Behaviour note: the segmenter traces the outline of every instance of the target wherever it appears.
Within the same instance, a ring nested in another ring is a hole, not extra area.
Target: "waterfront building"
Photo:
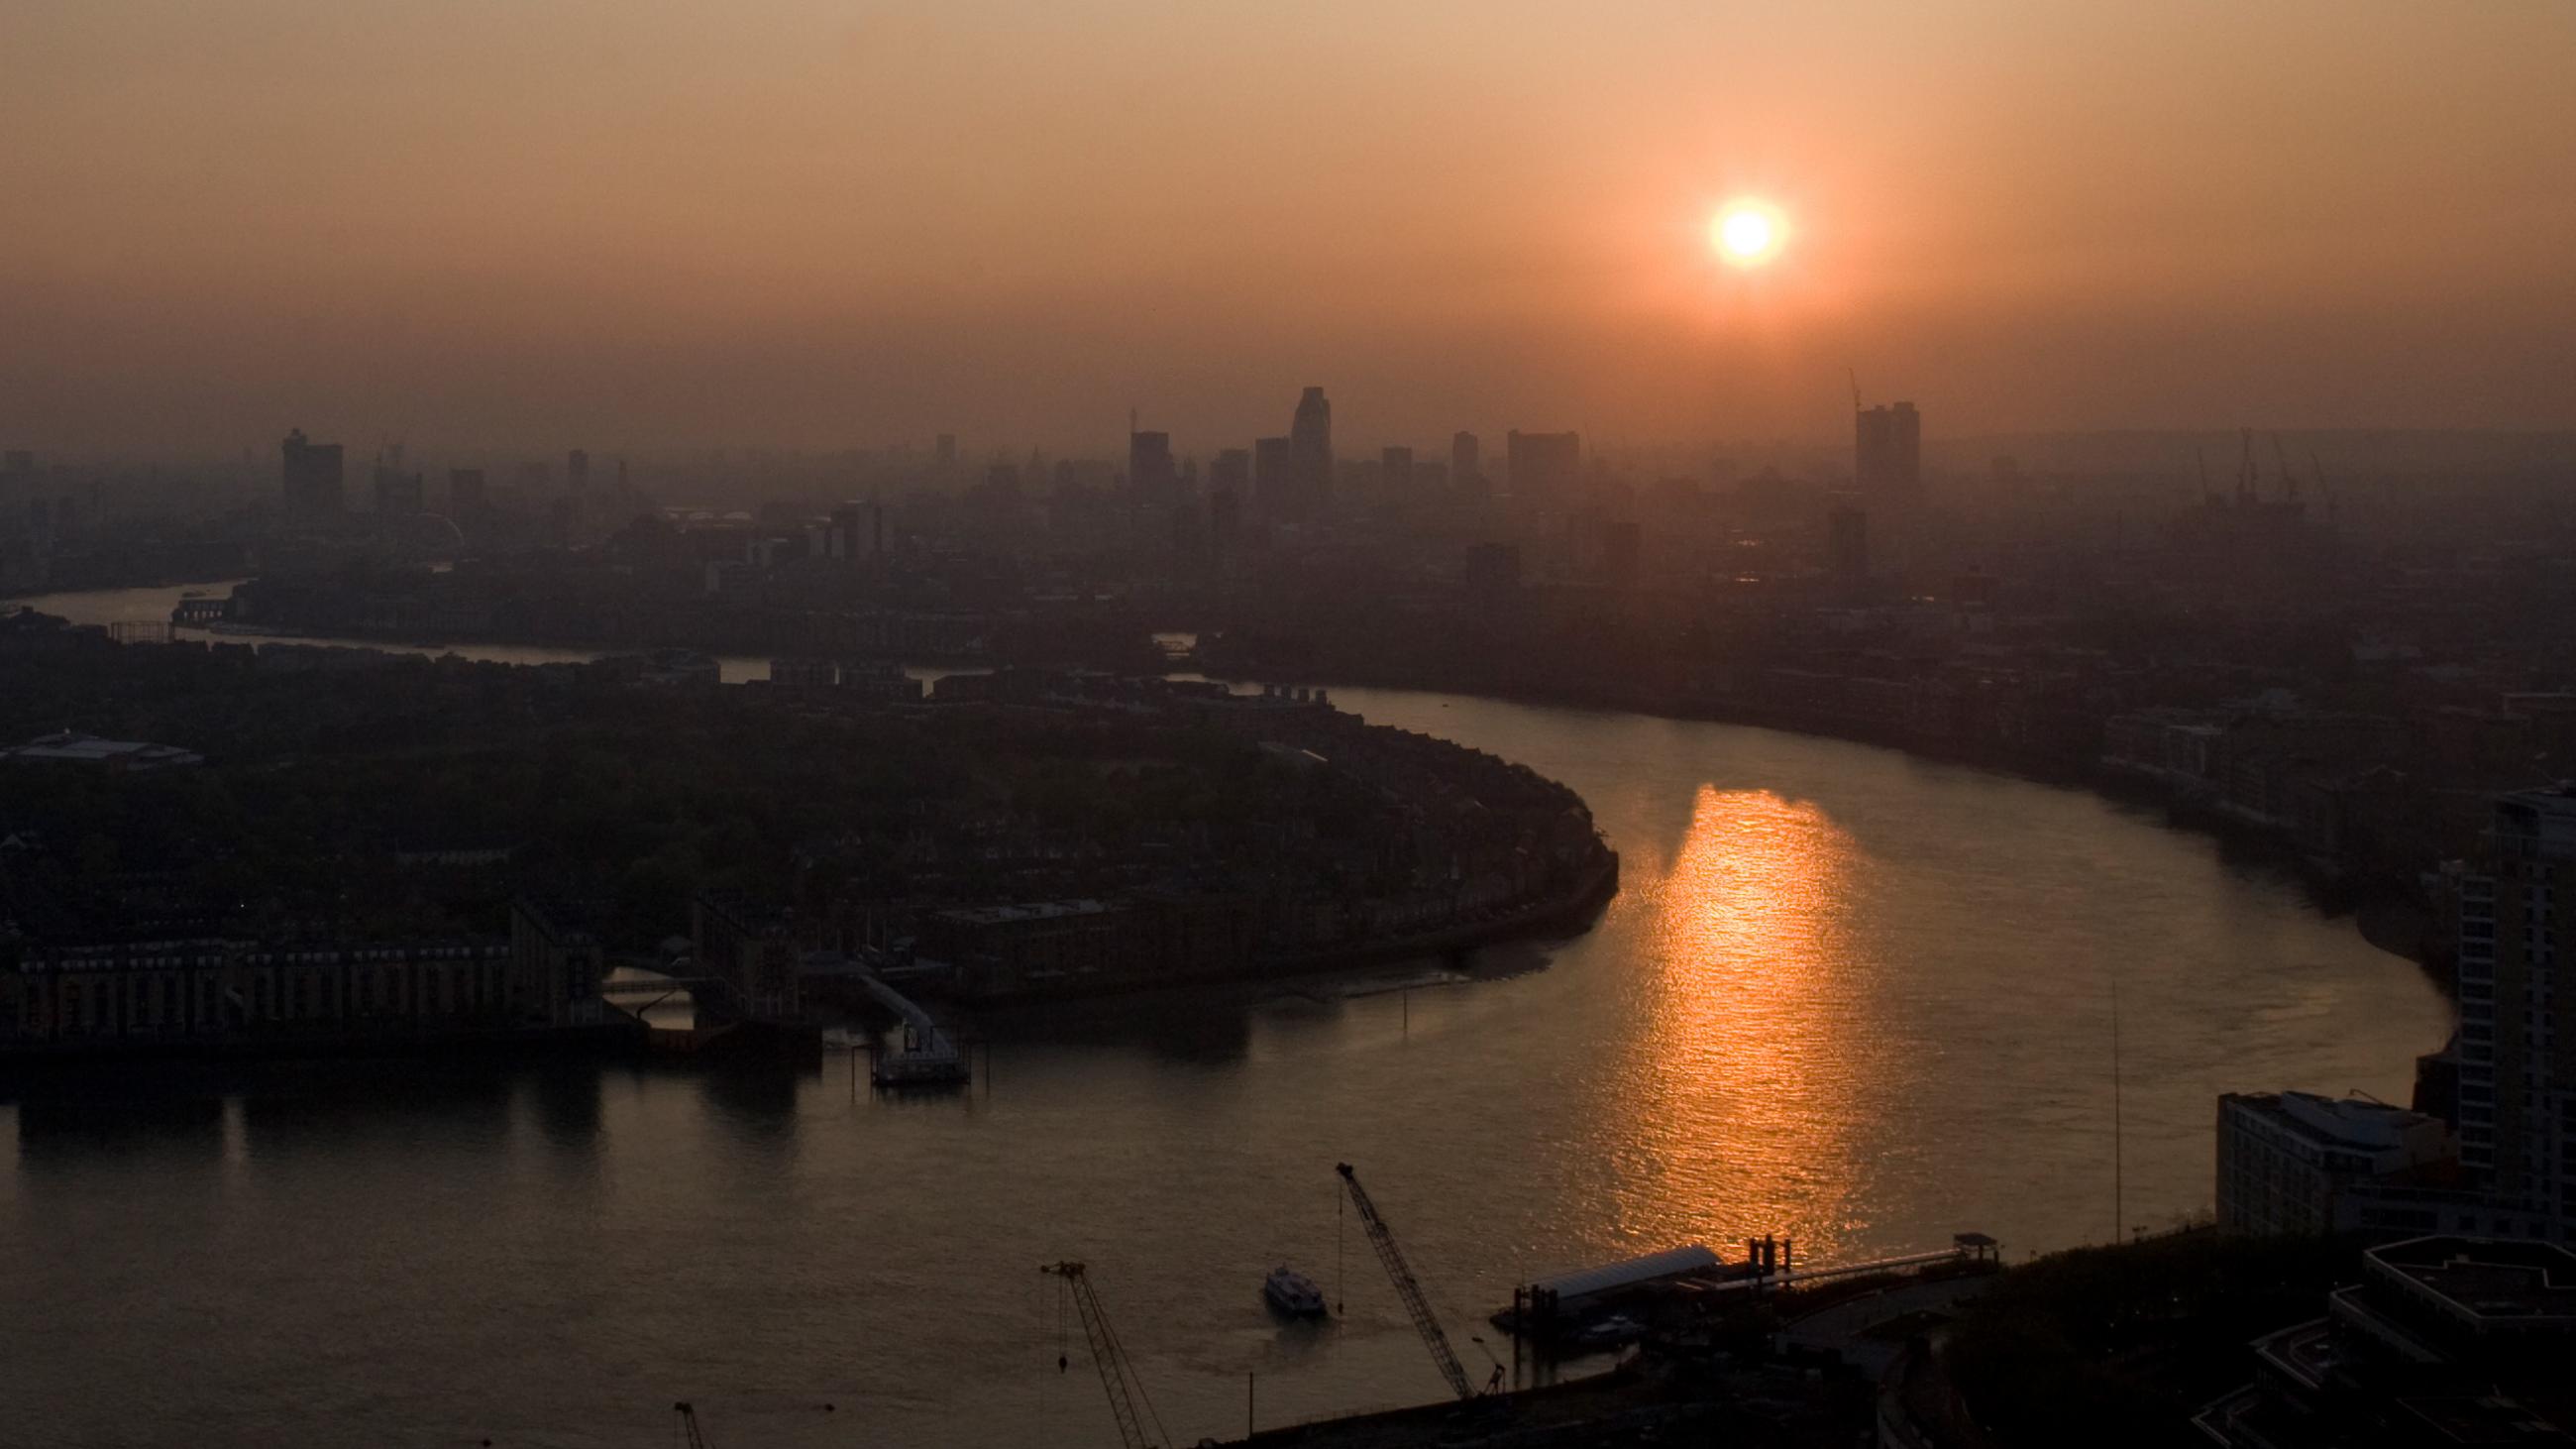
[[[31,945],[0,978],[0,1028],[24,1043],[128,1044],[274,1036],[378,1036],[390,1031],[438,1031],[503,1024],[509,948],[494,942],[438,941],[350,946],[283,945],[208,937],[130,942]]]
[[[767,904],[738,891],[704,891],[692,899],[692,937],[697,973],[721,980],[742,1016],[772,1021],[792,1021],[800,1014],[799,969],[801,955],[792,917],[785,909]]]
[[[2558,991],[2559,946],[2576,940],[2576,785],[2512,793],[2496,799],[2482,864],[2459,881],[2458,991],[2460,1022],[2458,1103],[2463,1165],[2489,1196],[2499,1231],[2565,1239],[2576,1235],[2576,1033],[2567,1021],[2568,994]]]
[[[2218,1106],[2216,1204],[2219,1229],[2248,1235],[2323,1234],[2334,1230],[2348,1190],[2361,1185],[2388,1182],[2447,1163],[2454,1152],[2447,1127],[2439,1118],[2363,1098],[2332,1099],[2301,1091],[2221,1095]]]
[[[605,973],[601,946],[594,924],[599,913],[595,907],[553,899],[521,897],[512,904],[508,998],[513,1019],[524,1024],[556,1026],[597,1024],[606,1018],[601,986]]]

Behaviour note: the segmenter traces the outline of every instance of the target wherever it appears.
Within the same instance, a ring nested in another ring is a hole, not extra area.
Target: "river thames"
[[[1356,1163],[1480,1378],[1484,1319],[1520,1279],[1682,1243],[1787,1233],[1813,1263],[1936,1247],[1964,1228],[1995,1234],[2013,1259],[2208,1208],[2216,1094],[2291,1087],[2405,1100],[2413,1055],[2442,1045],[2450,1011],[2420,970],[2318,912],[2293,882],[2149,815],[2083,793],[1837,741],[1721,725],[1399,691],[1336,690],[1342,707],[1519,760],[1580,790],[1624,862],[1624,889],[1584,937],[1486,952],[1458,983],[1373,993],[1401,972],[1091,1002],[982,1019],[990,1076],[967,1095],[899,1101],[853,1090],[839,1055],[818,1070],[530,1069],[374,1064],[277,1066],[150,1096],[41,1082],[0,1105],[0,1376],[17,1433],[66,1445],[630,1445],[669,1443],[669,1403],[690,1398],[719,1445],[1114,1444],[1099,1385],[1039,1263],[1085,1259],[1175,1443],[1240,1433],[1252,1373],[1263,1424],[1439,1397],[1443,1387],[1336,1195],[1335,1162]],[[1262,1274],[1283,1261],[1313,1274],[1348,1312],[1329,1326],[1283,1325],[1259,1301]],[[2112,1011],[2117,983],[2125,1201],[2114,1204]]]

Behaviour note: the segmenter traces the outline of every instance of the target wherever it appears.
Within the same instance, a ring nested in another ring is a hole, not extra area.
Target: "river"
[[[1253,1373],[1262,1424],[1438,1397],[1442,1386],[1336,1195],[1335,1161],[1355,1162],[1480,1378],[1484,1318],[1522,1278],[1682,1243],[1783,1232],[1815,1263],[1939,1246],[1963,1228],[1994,1233],[2013,1259],[2209,1207],[2215,1095],[2287,1087],[2405,1099],[2413,1054],[2441,1045],[2450,1014],[2421,971],[2317,912],[2293,883],[2156,818],[2087,794],[1843,742],[1723,725],[1387,690],[1339,690],[1344,708],[1495,751],[1575,786],[1624,857],[1624,888],[1592,932],[1566,943],[1491,951],[1460,984],[1368,995],[1371,977],[1094,1002],[982,1020],[992,1070],[971,1095],[897,1101],[853,1090],[838,1056],[819,1072],[282,1065],[151,1097],[39,1088],[0,1106],[0,1373],[16,1436],[79,1445],[650,1445],[670,1442],[669,1403],[690,1398],[718,1445],[1114,1444],[1101,1389],[1039,1263],[1083,1258],[1176,1443],[1240,1432]],[[1258,1301],[1261,1275],[1280,1261],[1308,1270],[1348,1311],[1329,1327],[1283,1326]],[[2125,1201],[2114,1206],[2112,1002],[2117,983]]]

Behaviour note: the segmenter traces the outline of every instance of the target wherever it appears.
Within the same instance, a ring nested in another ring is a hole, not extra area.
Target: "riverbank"
[[[2093,757],[2008,750],[1961,741],[1927,739],[1916,733],[1817,712],[1722,703],[1704,698],[1683,699],[1653,688],[1603,693],[1579,688],[1498,688],[1375,676],[1366,669],[1286,673],[1256,671],[1208,675],[1228,683],[1321,685],[1330,689],[1373,688],[1456,694],[1526,705],[1644,715],[1662,719],[1763,729],[1798,736],[1843,740],[1938,763],[1960,765],[2093,794],[2124,807],[2155,813],[2170,827],[2208,836],[2297,881],[2319,909],[2331,916],[2352,915],[2357,934],[2375,948],[2412,961],[2447,998],[2456,991],[2451,959],[2438,933],[2440,913],[2423,897],[2417,879],[2364,879],[2335,870],[2281,834],[2212,808],[2194,808]]]

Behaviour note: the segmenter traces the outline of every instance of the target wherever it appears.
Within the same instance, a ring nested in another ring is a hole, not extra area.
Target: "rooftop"
[[[2576,1253],[2551,1243],[2431,1236],[2370,1249],[2365,1259],[2376,1274],[2407,1286],[2453,1316],[2483,1327],[2576,1332]]]

